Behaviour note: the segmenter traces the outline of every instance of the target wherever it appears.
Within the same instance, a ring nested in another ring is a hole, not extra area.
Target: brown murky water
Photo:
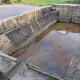
[[[47,35],[51,30],[55,30],[59,31],[60,30],[64,30],[76,33],[80,33],[80,25],[78,24],[66,23],[56,23],[53,27],[40,36],[35,40],[36,42],[40,41],[43,37]]]
[[[80,25],[79,24],[67,23],[56,23],[53,27],[48,30],[38,37],[36,39],[33,44],[32,42],[32,45],[36,45],[34,44],[38,42],[47,35],[51,30],[55,30],[59,31],[60,30],[64,30],[76,33],[80,33]],[[21,56],[23,53],[27,52],[27,48],[25,48],[25,49],[13,55],[13,57],[17,58]]]

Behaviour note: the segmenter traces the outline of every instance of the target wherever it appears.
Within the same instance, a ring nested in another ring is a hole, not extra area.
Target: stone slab
[[[22,62],[20,66],[22,67],[17,66],[19,67],[14,69],[16,70],[15,71],[17,72],[12,71],[14,72],[11,72],[11,74],[15,73],[14,76],[10,77],[11,79],[12,80],[47,80],[48,78],[49,77],[36,71],[29,68],[23,63]]]
[[[79,67],[80,64],[80,54],[79,54],[80,52],[78,53],[79,55],[79,56],[77,56],[73,57],[69,65],[67,72],[65,76],[65,80],[69,80],[67,79],[72,80],[80,80],[80,65]]]
[[[67,23],[71,22],[71,17],[59,17],[57,18],[59,22],[69,22]]]
[[[49,23],[54,21],[55,20],[57,19],[54,19],[54,13],[52,11],[39,18],[36,20],[38,21],[41,28],[43,28],[49,24]]]
[[[76,69],[74,76],[74,79],[72,80],[80,80],[80,69]]]
[[[34,31],[36,32],[40,31],[40,27],[37,21],[38,20],[34,20],[30,22],[31,25]]]
[[[7,57],[6,55],[2,56],[4,55],[0,55],[0,70],[3,71],[4,74],[6,74],[18,63],[16,62],[12,59],[9,57],[11,56]],[[5,53],[0,53],[3,54]]]
[[[24,25],[23,25],[20,27],[11,31],[7,33],[6,34],[7,37],[9,38],[13,45],[18,46],[22,44],[20,43],[22,43],[28,39],[28,38],[32,33],[32,31],[30,27],[30,24],[26,24]]]
[[[74,23],[80,24],[80,18],[73,18],[72,21]]]

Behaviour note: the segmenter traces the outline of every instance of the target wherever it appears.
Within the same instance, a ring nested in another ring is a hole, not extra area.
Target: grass
[[[23,3],[30,4],[34,4],[42,6],[47,5],[57,4],[60,3],[58,4],[62,3],[61,4],[69,2],[67,3],[74,3],[72,2],[77,3],[79,3],[80,1],[80,0],[3,0],[3,3],[13,3],[11,4],[18,3]]]
[[[24,0],[21,2],[25,3],[30,4],[43,5],[50,5],[58,3],[64,3],[68,0]]]

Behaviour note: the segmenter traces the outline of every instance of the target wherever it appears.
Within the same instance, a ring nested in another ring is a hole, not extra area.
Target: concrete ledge
[[[74,23],[80,24],[80,18],[73,18],[72,21]]]
[[[36,18],[34,16],[35,11],[34,13],[34,10],[31,14],[27,13],[26,15],[28,16],[25,18],[24,13],[23,16],[24,17],[18,16],[19,20],[17,20],[17,22],[19,26],[15,27],[15,28],[10,30],[4,34],[0,36],[0,50],[7,54],[13,55],[11,54],[13,54],[17,51],[24,48],[25,47],[31,43],[35,38],[41,34],[52,25],[56,23],[57,22],[57,18],[54,17],[54,15],[56,15],[53,11],[52,12],[50,8],[41,8],[40,10],[40,14],[39,12]],[[25,19],[27,18],[27,20]],[[30,17],[31,16],[33,17]]]
[[[32,69],[38,72],[42,72],[41,73],[52,77],[60,80],[64,80],[58,76],[59,75],[54,74],[51,72],[47,71],[44,69],[42,69],[36,66],[30,66],[34,64],[27,64],[29,63],[26,64],[28,68]]]
[[[67,22],[67,23],[71,22],[71,17],[59,17],[57,18],[59,22]]]
[[[71,61],[67,70],[67,72],[64,77],[64,80],[80,80],[80,56],[74,56]],[[77,75],[76,74],[76,70],[79,71]]]
[[[53,6],[52,4],[52,9],[58,11],[59,13],[60,14],[57,16],[61,16],[65,17],[66,16],[73,17],[77,16],[76,17],[80,16],[80,5],[78,4],[54,4]]]
[[[18,60],[17,59],[7,55],[1,52],[0,51],[0,56],[8,59],[12,61],[17,62]]]
[[[10,17],[6,19],[0,21],[0,32],[1,34],[11,30],[19,27],[23,25],[24,24],[26,23],[24,22],[29,22],[33,20],[34,19],[36,19],[46,14],[47,12],[48,14],[51,10],[51,6],[45,6],[47,7],[42,7],[29,12],[26,12],[22,14],[16,16]]]

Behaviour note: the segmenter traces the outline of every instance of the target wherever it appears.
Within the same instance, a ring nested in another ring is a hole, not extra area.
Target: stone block
[[[24,18],[26,22],[27,20],[29,22],[33,20],[34,18],[35,20],[35,11],[34,10],[27,13],[24,14]]]
[[[71,17],[59,17],[57,18],[59,22],[71,22]]]
[[[50,12],[52,8],[51,6],[47,7],[44,7],[42,10],[42,14],[45,15],[45,14]]]
[[[41,17],[37,19],[41,28],[43,28],[47,26],[48,24],[54,20],[54,15],[52,11],[48,13]]]
[[[26,24],[22,25],[22,27],[21,27],[26,34],[26,31],[29,37],[32,33],[32,31],[30,23],[24,23]]]
[[[80,24],[80,18],[73,18],[72,21],[74,23]]]
[[[75,73],[74,78],[73,80],[80,80],[80,69],[76,69]]]
[[[5,54],[4,56],[0,55],[0,70],[2,70],[4,74],[7,74],[17,64],[17,61],[15,62],[15,61],[13,61],[13,60],[7,57],[6,56]],[[4,53],[0,52],[0,54],[4,54]],[[11,57],[9,56],[9,57]],[[7,55],[8,56],[8,55]]]
[[[44,16],[41,17],[37,19],[37,20],[39,24],[41,29],[44,27],[46,26],[44,25],[46,25]]]
[[[38,20],[34,20],[30,22],[31,25],[34,31],[36,32],[40,31],[40,27],[37,21]]]
[[[47,14],[49,22],[49,23],[53,21],[55,18],[54,19],[54,14],[55,13],[51,12]]]
[[[30,26],[27,22],[26,24],[18,28],[11,31],[7,33],[6,34],[7,37],[9,38],[13,45],[18,46],[22,44],[22,43],[28,39],[28,38],[32,33]]]
[[[0,36],[0,50],[7,54],[9,54],[11,50],[10,49],[10,48],[12,45],[10,41],[5,34],[4,34]]]

